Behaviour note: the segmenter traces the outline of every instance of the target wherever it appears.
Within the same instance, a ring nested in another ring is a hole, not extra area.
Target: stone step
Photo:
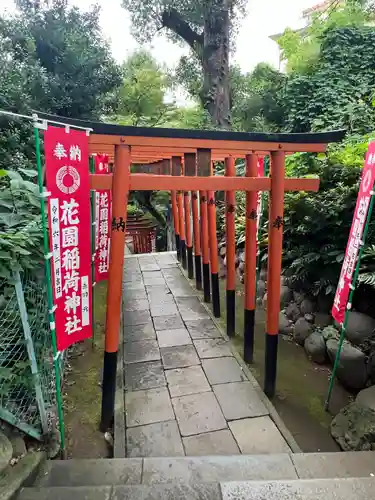
[[[320,500],[324,499],[345,500],[369,500],[374,498],[375,484],[375,478],[342,478],[340,479],[319,479],[303,480],[260,482],[229,482],[220,484],[222,500],[232,500],[236,499],[247,500]]]
[[[367,500],[374,498],[375,478],[343,478],[337,479],[292,480],[288,481],[253,481],[191,484],[185,483],[176,483],[148,485],[87,487],[60,487],[38,488],[26,488],[21,492],[19,500],[136,500],[232,500],[236,499],[247,500],[322,500],[322,498],[342,500]]]
[[[375,452],[346,452],[348,453],[308,454],[243,455],[223,456],[163,458],[163,457],[138,459],[114,459],[49,461],[37,485],[49,487],[69,485],[73,487],[80,486],[128,485],[151,484],[173,482],[181,482],[190,484],[229,481],[259,481],[322,478],[371,477],[375,472]]]

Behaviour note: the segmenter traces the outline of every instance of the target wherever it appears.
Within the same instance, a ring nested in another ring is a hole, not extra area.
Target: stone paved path
[[[271,418],[253,385],[247,378],[232,353],[229,343],[225,340],[196,294],[182,273],[173,254],[166,253],[140,256],[127,256],[125,260],[123,314],[126,434],[126,453],[128,457],[222,455],[291,452],[289,447]]]

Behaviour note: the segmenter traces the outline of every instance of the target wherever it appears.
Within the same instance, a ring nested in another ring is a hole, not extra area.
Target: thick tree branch
[[[162,17],[162,25],[175,33],[183,39],[194,51],[200,58],[204,40],[203,34],[199,34],[193,30],[190,26],[180,15],[175,9],[171,9],[163,12]]]

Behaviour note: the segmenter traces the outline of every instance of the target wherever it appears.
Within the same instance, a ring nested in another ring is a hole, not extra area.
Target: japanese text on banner
[[[111,190],[98,190],[95,197],[96,229],[95,267],[95,281],[98,282],[108,279],[108,275],[110,248],[111,213]],[[108,155],[95,155],[95,174],[108,174],[109,170]]]
[[[259,232],[259,228],[261,216],[262,208],[262,193],[260,190],[257,194],[257,235]],[[264,175],[264,161],[263,157],[258,159],[257,168],[257,176],[259,177],[263,177]]]
[[[359,191],[351,228],[342,268],[332,310],[332,316],[340,325],[344,322],[352,280],[356,264],[365,224],[375,179],[375,142],[371,142],[369,146],[364,167],[362,173],[362,178]]]
[[[44,135],[47,189],[50,193],[48,207],[51,249],[52,253],[52,274],[54,303],[56,307],[55,316],[57,347],[60,352],[76,342],[92,337],[91,313],[92,295],[90,233],[90,196],[88,158],[88,138],[85,131],[71,130],[67,133],[65,128],[58,128],[49,126]]]

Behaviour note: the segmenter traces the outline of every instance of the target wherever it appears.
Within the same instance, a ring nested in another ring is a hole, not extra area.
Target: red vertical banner
[[[88,137],[84,131],[49,126],[44,135],[46,171],[46,184],[49,195],[48,207],[50,242],[52,257],[52,279],[54,302],[56,307],[55,316],[57,343],[58,350],[62,351],[77,342],[92,336],[91,312],[92,302],[90,206],[89,162],[88,149]]]
[[[262,193],[260,190],[257,195],[257,235],[258,235],[262,209]],[[257,168],[257,176],[260,177],[264,177],[264,158],[260,158],[258,159]]]
[[[362,238],[373,189],[375,180],[375,141],[369,144],[363,171],[351,228],[342,268],[332,310],[332,316],[340,325],[344,322],[353,275]]]
[[[108,279],[109,260],[110,248],[111,213],[111,190],[97,190],[95,197],[95,213],[96,227],[95,264],[95,281],[98,282]],[[95,162],[95,174],[109,174],[109,166],[108,155],[100,154],[94,156]]]

